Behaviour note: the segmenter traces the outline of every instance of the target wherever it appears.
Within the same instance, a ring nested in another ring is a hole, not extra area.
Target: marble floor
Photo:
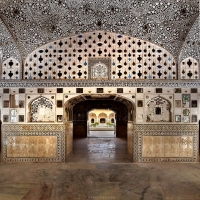
[[[108,138],[104,137],[106,138],[76,138],[74,139],[73,148],[73,154],[69,157],[68,162],[71,163],[128,163],[132,162],[131,158],[130,157],[127,153],[127,141],[126,139],[118,138]]]
[[[115,138],[86,138],[82,139],[78,138],[74,140],[74,153],[70,158],[68,163],[0,163],[0,200],[89,200],[200,200],[200,163],[131,163],[126,153],[126,140]]]

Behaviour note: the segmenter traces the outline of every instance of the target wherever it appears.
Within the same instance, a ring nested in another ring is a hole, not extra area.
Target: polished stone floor
[[[74,153],[70,158],[68,163],[0,163],[0,200],[89,200],[175,200],[200,200],[200,163],[131,163],[126,153],[126,140],[115,138],[88,138],[80,139],[74,139]]]
[[[73,153],[70,157],[68,161],[70,163],[129,163],[132,161],[130,157],[127,153],[127,141],[126,139],[118,138],[76,138],[74,139],[73,148]]]

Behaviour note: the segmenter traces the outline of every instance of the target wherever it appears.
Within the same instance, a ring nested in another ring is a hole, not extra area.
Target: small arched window
[[[92,118],[91,121],[91,123],[94,123],[94,118]]]
[[[112,118],[111,121],[111,123],[114,123],[114,118]]]
[[[105,118],[101,118],[100,121],[100,123],[106,123],[106,119]]]

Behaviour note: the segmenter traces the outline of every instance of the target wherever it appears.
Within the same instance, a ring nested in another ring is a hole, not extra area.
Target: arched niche
[[[88,32],[60,39],[44,45],[33,51],[25,60],[23,76],[24,79],[76,79],[80,80],[91,79],[102,79],[123,80],[127,79],[131,80],[140,79],[177,79],[177,71],[176,62],[172,55],[162,47],[147,41],[129,36],[111,32],[99,31],[95,31],[93,32]]]
[[[181,79],[199,79],[199,68],[198,61],[191,57],[187,57],[189,58],[184,59],[181,63],[180,67]]]
[[[55,116],[54,105],[52,101],[45,97],[41,96],[40,96],[29,103],[30,115],[30,122],[54,122],[55,120]]]
[[[14,58],[9,58],[5,60],[2,64],[1,75],[1,79],[7,80],[8,79],[20,79],[20,63]]]
[[[146,105],[146,122],[171,122],[171,104],[168,100],[161,96],[156,96],[148,101]]]

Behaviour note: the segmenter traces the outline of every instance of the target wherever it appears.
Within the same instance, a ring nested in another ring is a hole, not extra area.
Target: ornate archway
[[[127,125],[128,121],[134,121],[134,103],[128,99],[125,98],[119,95],[113,94],[83,94],[78,96],[71,99],[65,103],[65,117],[67,121],[73,121],[73,135],[76,136],[83,137],[87,137],[87,112],[93,109],[110,109],[116,112],[116,136],[119,137],[127,137]],[[71,115],[71,118],[67,117]]]

